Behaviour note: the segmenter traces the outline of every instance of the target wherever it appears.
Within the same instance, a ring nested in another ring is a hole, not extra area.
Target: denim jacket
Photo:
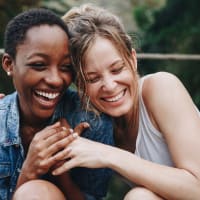
[[[19,131],[20,129],[19,118],[20,120],[17,94],[15,91],[13,94],[7,96],[0,100],[0,200],[10,200],[15,189],[17,181],[24,159],[24,152]],[[107,144],[113,145],[112,125],[112,121],[108,116],[102,115],[99,117],[90,112],[85,112],[81,110],[80,103],[77,93],[71,90],[67,90],[65,94],[60,102],[57,107],[54,114],[49,122],[50,125],[62,117],[66,118],[72,127],[74,127],[79,123],[83,121],[89,122],[90,128],[85,131],[82,135],[84,137]],[[95,169],[79,168],[75,168],[71,170],[72,178],[82,191],[88,195],[88,199],[100,199],[106,195],[107,188],[109,179],[111,178],[112,171],[108,169]]]

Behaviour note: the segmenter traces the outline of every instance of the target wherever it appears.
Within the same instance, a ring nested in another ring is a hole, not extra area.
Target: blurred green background
[[[50,9],[54,11],[61,16],[73,6],[79,5],[83,3],[93,3],[105,7],[121,17],[127,31],[133,37],[133,43],[138,53],[145,53],[196,54],[200,54],[200,19],[199,15],[200,1],[196,0],[128,0],[124,1],[118,0],[93,0],[53,0],[0,0],[0,48],[3,49],[3,35],[6,24],[14,16],[22,11],[32,7],[42,7]],[[138,61],[138,68],[141,75],[158,71],[166,71],[171,72],[177,75],[185,85],[197,106],[200,107],[200,92],[199,88],[200,82],[200,66],[200,60],[166,60],[144,59],[140,58]],[[121,200],[129,188],[119,177],[115,176],[110,183],[110,188],[106,200]],[[14,90],[10,79],[7,77],[5,72],[0,67],[0,92],[7,94]]]

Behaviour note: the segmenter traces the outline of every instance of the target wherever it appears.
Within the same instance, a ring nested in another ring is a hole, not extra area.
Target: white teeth
[[[40,91],[36,91],[37,94],[46,98],[50,99],[54,99],[59,96],[59,93],[49,93]]]
[[[112,98],[105,98],[104,100],[111,102],[113,102],[117,101],[121,98],[122,98],[125,92],[126,91],[122,91],[121,93],[116,96]]]

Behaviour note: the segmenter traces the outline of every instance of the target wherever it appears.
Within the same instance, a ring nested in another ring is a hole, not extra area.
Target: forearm
[[[16,186],[16,189],[24,183],[29,181],[32,180],[39,178],[40,177],[35,174],[33,174],[29,173],[22,165],[22,168],[19,175]]]
[[[164,198],[172,200],[175,199],[182,199],[180,200],[189,199],[200,199],[200,181],[194,176],[186,170],[182,169],[174,168],[156,164],[145,160],[141,159],[133,154],[113,147],[105,148],[104,154],[107,156],[106,157],[104,165],[107,167],[111,168],[129,180],[137,184],[145,187]]]

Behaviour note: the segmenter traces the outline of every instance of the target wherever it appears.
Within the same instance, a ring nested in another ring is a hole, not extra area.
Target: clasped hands
[[[43,175],[49,172],[54,175],[60,175],[65,172],[75,167],[82,167],[97,168],[106,167],[105,156],[110,147],[101,143],[92,141],[82,137],[79,137],[83,131],[89,127],[89,125],[86,121],[79,124],[72,130],[69,125],[65,119],[61,119],[60,121],[56,123],[45,128],[39,132],[35,134],[30,144],[29,149],[21,170],[21,174],[26,180],[30,180],[39,178]],[[0,92],[0,99],[6,96]]]
[[[83,131],[85,129],[89,127],[89,125],[87,122],[83,122],[78,125],[72,130],[69,125],[65,119],[61,119],[60,121],[56,123],[45,128],[39,132],[35,134],[32,141],[31,141],[27,155],[22,167],[21,171],[28,181],[29,180],[36,179],[45,174],[54,170],[55,170],[68,160],[66,158],[71,148],[67,148],[69,144],[75,140]]]

